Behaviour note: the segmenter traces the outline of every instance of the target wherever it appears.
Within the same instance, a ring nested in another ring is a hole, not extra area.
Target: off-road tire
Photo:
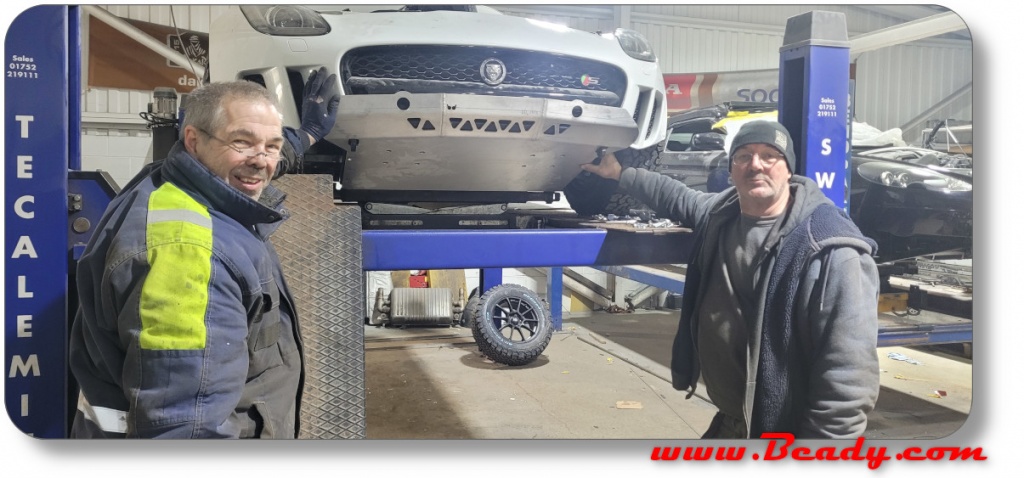
[[[475,315],[477,312],[477,307],[480,300],[478,288],[474,288],[471,292],[464,307],[463,308],[459,322],[460,327],[471,327],[474,322]]]
[[[618,181],[603,178],[588,172],[581,172],[564,188],[563,192],[571,207],[581,216],[590,216],[598,214],[604,214],[627,215],[631,209],[649,209],[640,201],[626,193],[618,187]],[[648,170],[653,170],[660,164],[661,156],[661,145],[657,144],[640,150],[632,149],[627,149],[616,152],[615,156],[623,168],[630,167]]]
[[[492,288],[480,296],[476,309],[472,330],[474,338],[481,352],[490,359],[496,362],[512,366],[526,365],[536,360],[549,344],[553,334],[553,325],[546,307],[537,294],[522,286],[514,284],[502,284]]]

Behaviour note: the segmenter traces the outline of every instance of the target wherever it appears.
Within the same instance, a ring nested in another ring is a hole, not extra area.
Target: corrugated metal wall
[[[614,30],[617,26],[614,19],[614,6],[608,5],[558,5],[543,7],[524,5],[520,6],[512,5],[501,5],[493,7],[508,15],[530,18],[559,24],[580,30],[593,32]]]
[[[836,11],[845,14],[849,38],[902,23],[898,19],[852,7],[829,5],[634,5],[630,14],[630,27],[644,34],[651,41],[665,73],[685,73],[769,69],[777,67],[787,18],[812,10]],[[921,114],[960,90],[972,80],[972,50],[970,42],[935,39],[928,39],[867,52],[850,59],[856,61],[856,119],[886,130],[899,127],[908,128],[903,135],[909,141],[918,141],[924,120],[949,118],[972,120],[972,98],[969,92],[925,118],[918,118]]]
[[[925,121],[932,119],[950,119],[973,120],[972,95],[970,91],[927,117],[919,118],[920,114],[941,103],[973,80],[972,47],[961,42],[927,43],[922,42],[867,52],[852,60],[856,62],[856,119],[883,129],[900,127],[904,129],[904,139],[910,142],[919,142]]]
[[[610,31],[622,23],[646,35],[659,55],[663,72],[670,73],[725,71],[776,68],[786,19],[812,9],[838,11],[845,14],[850,37],[901,23],[898,19],[851,6],[811,5],[497,5],[498,9],[508,14],[550,21],[589,31]],[[856,118],[883,129],[900,127],[962,88],[972,77],[972,46],[966,41],[924,40],[917,42],[864,53],[857,60]],[[103,7],[118,16],[199,31],[208,31],[211,19],[231,6],[191,5],[111,5]],[[136,115],[148,105],[150,92],[96,89],[88,89],[84,95],[85,121],[109,121],[141,124]],[[933,119],[952,118],[972,120],[971,95],[967,94],[936,113]]]

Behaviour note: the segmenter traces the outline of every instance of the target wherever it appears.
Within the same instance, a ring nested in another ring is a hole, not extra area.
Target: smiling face
[[[738,148],[733,154],[730,174],[739,194],[741,211],[749,216],[762,217],[770,217],[779,215],[784,211],[789,199],[789,190],[788,181],[792,175],[781,152],[772,146],[761,143],[751,143]]]
[[[279,112],[272,104],[266,102],[229,98],[222,100],[223,125],[214,131],[204,131],[193,125],[185,126],[185,147],[216,176],[254,200],[258,200],[264,189],[273,177],[280,158],[280,152],[283,144],[282,125]]]

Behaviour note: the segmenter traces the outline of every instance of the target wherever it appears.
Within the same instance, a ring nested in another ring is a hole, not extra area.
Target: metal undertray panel
[[[344,188],[362,190],[462,191],[561,191],[580,171],[579,165],[594,159],[598,145],[615,150],[627,147],[637,138],[638,126],[623,108],[592,105],[576,101],[449,94],[391,95],[359,95],[342,97],[338,122],[346,138],[328,137],[332,141],[349,149],[342,182]]]

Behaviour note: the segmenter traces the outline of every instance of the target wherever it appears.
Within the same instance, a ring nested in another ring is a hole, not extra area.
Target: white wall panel
[[[113,128],[109,129],[91,127],[82,129],[82,170],[106,170],[115,182],[122,187],[136,174],[149,159],[152,154],[151,149],[152,142],[151,133],[147,130]]]
[[[732,29],[727,30],[704,28],[693,26],[678,26],[656,23],[648,23],[641,19],[634,19],[633,28],[646,36],[658,56],[662,71],[668,73],[689,73],[774,68],[778,66],[779,56],[778,50],[782,42],[782,33],[770,33]]]
[[[505,14],[515,16],[540,20],[567,26],[571,28],[592,32],[601,31],[612,31],[616,26],[613,19],[613,5],[579,5],[575,6],[559,5],[546,6],[542,5],[497,5],[493,7]]]
[[[939,103],[973,80],[972,51],[969,46],[954,42],[930,43],[920,42],[877,50],[865,53],[856,58],[856,116],[859,121],[866,122],[884,130],[904,126],[912,119]],[[972,120],[972,94],[967,94],[934,114],[930,119],[951,119]],[[919,140],[922,124],[905,131],[905,139]]]
[[[753,25],[761,25],[784,28],[788,18],[813,10],[836,11],[846,14],[847,27],[851,36],[861,33],[875,30],[902,22],[889,16],[869,12],[854,6],[832,5],[632,5],[633,12],[637,14],[650,14],[670,18],[685,18],[731,22]]]
[[[110,90],[98,88],[90,88],[85,91],[83,106],[85,113],[108,113],[108,94]]]

